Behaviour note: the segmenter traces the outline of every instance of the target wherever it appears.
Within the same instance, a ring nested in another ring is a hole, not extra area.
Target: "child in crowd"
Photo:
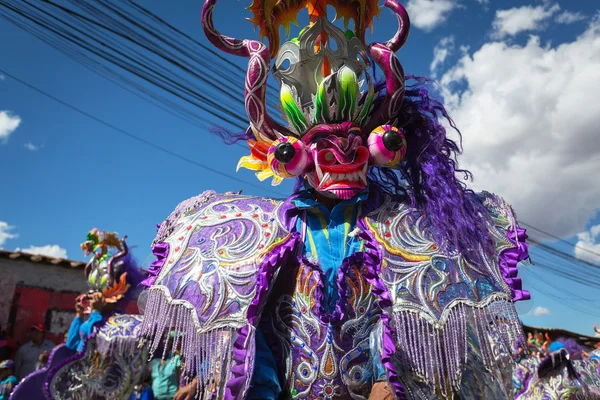
[[[18,381],[13,372],[14,370],[14,361],[10,360],[5,360],[0,363],[0,400],[8,400],[9,397],[13,389],[16,385]]]

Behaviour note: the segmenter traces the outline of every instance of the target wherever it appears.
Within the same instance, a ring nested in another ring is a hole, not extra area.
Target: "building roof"
[[[8,259],[15,260],[19,259],[31,262],[64,267],[71,268],[81,268],[87,264],[84,262],[52,257],[42,255],[26,253],[18,251],[14,251],[0,250],[0,259]]]

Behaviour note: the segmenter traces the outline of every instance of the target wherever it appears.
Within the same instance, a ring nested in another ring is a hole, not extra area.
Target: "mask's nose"
[[[357,156],[360,151],[358,151],[363,145],[363,141],[360,136],[342,137],[332,135],[317,142],[318,156],[320,162],[325,165],[331,165],[336,163],[341,164],[350,164],[356,161]]]

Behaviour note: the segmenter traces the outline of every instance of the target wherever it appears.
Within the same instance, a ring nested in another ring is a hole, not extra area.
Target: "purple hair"
[[[242,141],[255,140],[254,135],[249,127],[246,131],[240,132],[235,132],[228,129],[224,127],[213,127],[210,131],[210,133],[217,136],[221,138],[225,144],[230,145],[237,143],[238,141]]]
[[[385,192],[397,195],[407,194],[413,206],[423,211],[431,217],[436,241],[447,250],[457,250],[475,262],[480,258],[478,250],[480,245],[487,251],[493,251],[491,235],[488,228],[489,214],[475,195],[455,174],[462,174],[464,181],[473,178],[470,172],[458,168],[456,156],[461,153],[460,145],[448,138],[441,120],[445,119],[461,138],[460,133],[441,102],[430,96],[427,78],[407,76],[407,80],[416,81],[413,85],[407,86],[406,95],[401,110],[393,119],[398,121],[398,127],[404,130],[407,143],[407,155],[397,171],[385,168],[371,168],[369,178],[372,183],[377,185]],[[375,85],[380,94],[375,102],[375,109],[384,97],[385,81]]]

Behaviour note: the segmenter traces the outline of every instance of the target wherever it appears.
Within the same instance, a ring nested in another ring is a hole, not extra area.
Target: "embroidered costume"
[[[61,399],[65,400],[88,399],[129,399],[136,385],[146,379],[148,358],[148,351],[146,347],[138,348],[138,341],[141,332],[142,316],[119,313],[116,307],[124,307],[126,302],[136,297],[133,288],[140,283],[140,274],[130,255],[125,238],[119,239],[116,234],[103,232],[94,229],[88,234],[86,242],[81,245],[86,255],[93,254],[84,271],[90,288],[89,292],[78,297],[77,302],[87,319],[78,315],[73,321],[68,333],[66,344],[57,346],[51,353],[46,367],[29,376],[17,386],[12,396],[14,400],[25,399]],[[92,309],[91,301],[100,303]]]
[[[183,333],[175,347],[181,347],[187,377],[196,379],[199,398],[230,399],[281,398],[367,399],[375,384],[385,384],[397,398],[502,398],[513,395],[512,357],[523,336],[513,302],[530,297],[517,276],[517,263],[527,258],[526,234],[518,225],[512,209],[500,198],[489,193],[473,194],[454,176],[456,144],[448,139],[438,118],[447,117],[442,105],[430,97],[420,80],[409,88],[396,52],[402,47],[409,33],[409,17],[399,1],[387,0],[384,5],[398,17],[398,32],[387,42],[365,44],[365,32],[380,11],[377,1],[319,0],[256,0],[249,9],[268,45],[254,40],[239,40],[222,35],[214,26],[212,17],[217,0],[206,0],[201,23],[210,42],[222,51],[249,59],[244,99],[251,126],[245,134],[234,136],[247,140],[251,155],[242,158],[237,166],[255,170],[260,180],[271,178],[274,185],[286,178],[297,178],[300,188],[286,200],[207,192],[181,203],[160,226],[152,248],[156,258],[149,271],[143,331],[153,350],[170,329]],[[267,79],[270,69],[281,86],[280,99],[287,127],[270,118],[266,103]],[[310,15],[310,24],[280,48],[279,27],[288,27],[306,6]],[[354,21],[354,29],[342,30],[327,19],[326,6],[334,6],[338,17]],[[377,68],[383,73],[383,81],[375,77]]]

